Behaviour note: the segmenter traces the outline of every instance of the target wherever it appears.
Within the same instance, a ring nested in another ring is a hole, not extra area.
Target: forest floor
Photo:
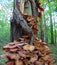
[[[49,47],[52,53],[51,56],[53,59],[53,64],[56,65],[57,65],[57,46],[52,44],[48,44]]]
[[[55,45],[48,44],[49,47],[52,53],[51,56],[53,59],[53,64],[56,65],[57,65],[57,46]],[[0,65],[5,65],[5,59],[0,57]],[[3,44],[0,43],[0,55],[2,55],[4,53],[2,49],[3,45]]]

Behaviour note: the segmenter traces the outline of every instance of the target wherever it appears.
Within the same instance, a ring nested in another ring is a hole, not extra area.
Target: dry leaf
[[[27,19],[29,16],[31,19],[31,16],[26,13],[22,14],[25,19]]]
[[[41,58],[46,62],[50,63],[52,60],[52,58],[51,58],[47,55],[44,57]]]
[[[20,56],[26,58],[26,54],[25,54],[21,51],[18,52]]]
[[[43,45],[46,45],[45,41],[44,43],[43,41]]]
[[[36,48],[32,45],[30,45],[29,50],[32,51]]]
[[[43,11],[45,10],[41,7],[43,6],[39,6],[39,8],[42,12]]]
[[[24,48],[22,49],[32,51],[36,48],[32,45],[26,45],[22,47]]]
[[[10,59],[14,59],[15,60],[20,58],[18,54],[16,54],[12,53],[14,54],[7,52],[4,56],[6,58]],[[3,56],[2,56],[2,57],[3,57]]]
[[[16,60],[15,63],[15,65],[23,65],[23,62],[20,60]]]
[[[15,65],[15,61],[13,60],[9,61],[8,62],[7,60],[6,65]]]
[[[46,65],[44,64],[46,63],[37,61],[36,60],[35,65]]]
[[[30,62],[34,63],[38,58],[37,54],[36,56],[32,57],[30,60]]]
[[[14,48],[16,49],[9,49],[11,50],[9,51],[14,53],[18,51],[18,48]]]
[[[27,59],[25,59],[23,60],[25,65],[30,65],[30,61]]]
[[[7,43],[11,46],[15,45],[15,43],[13,42],[9,43]]]
[[[34,28],[33,31],[35,35],[36,35],[36,34],[38,30],[39,29]]]
[[[45,65],[48,65],[46,62]]]
[[[23,47],[24,50],[29,50],[29,45],[26,45],[24,46]]]

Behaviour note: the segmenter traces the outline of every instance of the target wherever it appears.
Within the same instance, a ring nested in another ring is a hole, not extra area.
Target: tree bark
[[[35,0],[29,0],[31,4],[32,10],[32,17],[35,17],[36,19],[37,15],[37,9],[36,5]]]
[[[11,21],[11,41],[17,40],[23,35],[23,31],[24,32],[30,35],[30,37],[29,35],[30,39],[29,43],[32,44],[33,44],[33,34],[32,29],[28,26],[27,22],[23,17],[20,11],[21,10],[17,8],[17,7],[16,5],[13,11],[13,19]]]

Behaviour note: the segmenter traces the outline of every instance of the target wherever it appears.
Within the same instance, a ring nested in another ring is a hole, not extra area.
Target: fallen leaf
[[[6,65],[15,65],[15,61],[13,60],[9,61],[8,62],[7,60]]]
[[[22,47],[24,48],[22,49],[32,51],[36,48],[32,45],[26,45]]]
[[[38,58],[37,54],[36,56],[32,57],[30,60],[31,63],[34,63]]]
[[[15,63],[15,65],[23,65],[23,62],[20,60],[16,60]]]

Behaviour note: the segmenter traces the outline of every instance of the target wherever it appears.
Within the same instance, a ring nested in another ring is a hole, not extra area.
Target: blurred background
[[[54,65],[57,65],[57,0],[40,0],[40,2],[41,2],[44,9],[44,11],[42,13],[42,18],[40,18],[42,19],[38,18],[38,30],[37,37],[43,41],[45,41],[49,47],[52,52],[51,56],[53,57],[53,61]],[[3,52],[2,47],[7,44],[10,40],[10,18],[12,17],[13,7],[13,0],[0,0],[0,55],[1,55],[6,52]],[[5,65],[5,59],[4,59],[0,57],[0,65]]]

